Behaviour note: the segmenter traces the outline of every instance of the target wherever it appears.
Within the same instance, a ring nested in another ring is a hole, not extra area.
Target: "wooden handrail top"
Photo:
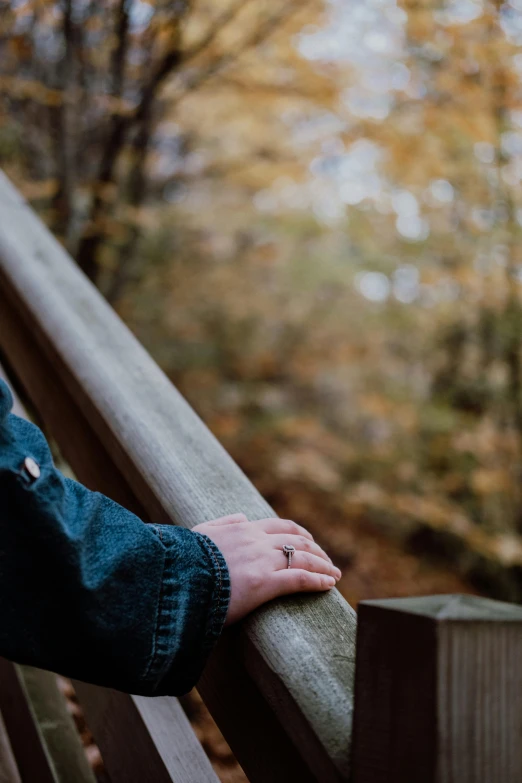
[[[43,365],[63,388],[126,483],[143,515],[158,522],[174,522],[189,528],[202,521],[242,510],[251,519],[275,515],[273,511],[96,289],[31,210],[8,180],[0,175],[0,344],[15,372],[30,379],[27,363],[7,332],[16,323],[35,344]],[[267,711],[287,735],[289,745],[311,771],[310,780],[333,781],[348,780],[353,698],[355,612],[335,589],[326,595],[293,597],[268,604],[243,623],[242,628],[223,635],[213,656],[222,668],[233,654],[237,676],[246,680],[267,704]],[[217,703],[234,702],[235,697],[214,679],[202,685],[201,691],[215,715],[220,713]],[[37,409],[44,409],[42,390],[27,388]],[[249,716],[236,715],[237,721],[247,720]]]

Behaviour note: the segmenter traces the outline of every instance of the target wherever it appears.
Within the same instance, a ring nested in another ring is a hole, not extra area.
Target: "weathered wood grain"
[[[73,722],[67,711],[65,699],[58,689],[55,675],[29,667],[22,667],[0,658],[0,706],[12,750],[21,779],[25,782],[52,783],[95,783],[94,775],[89,766]]]
[[[113,783],[206,783],[220,783],[195,734],[178,700],[174,698],[148,699],[106,689],[97,688],[75,681],[74,686],[101,751],[103,759]]]
[[[136,340],[5,180],[0,181],[1,222],[0,229],[0,278],[3,301],[9,301],[56,382],[82,413],[106,454],[151,519],[191,526],[201,521],[239,510],[254,519],[274,513]],[[335,590],[328,595],[282,600],[265,607],[246,622],[234,643],[236,672],[221,676],[221,688],[205,675],[199,689],[240,760],[260,759],[246,767],[252,781],[288,780],[284,769],[310,768],[313,780],[328,781],[348,780],[354,658],[355,613]],[[261,697],[259,714],[266,716],[266,732],[282,739],[272,746],[247,731],[255,706],[233,682],[243,678],[252,685],[251,695]],[[9,329],[0,329],[0,344],[18,373],[18,358]],[[45,405],[41,384],[27,389],[39,411]],[[225,645],[220,644],[214,657],[222,668]]]
[[[513,783],[522,779],[522,607],[475,597],[449,595],[362,602],[359,607],[353,752],[353,783]]]
[[[3,719],[0,713],[0,783],[21,783],[21,781],[13,754]]]

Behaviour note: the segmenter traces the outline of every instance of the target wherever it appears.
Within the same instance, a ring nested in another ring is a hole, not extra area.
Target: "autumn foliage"
[[[474,587],[501,598],[522,599],[521,225],[522,129],[522,13],[516,3],[451,0],[442,5],[428,2],[309,2],[176,3],[115,0],[107,3],[29,0],[4,4],[0,12],[0,163],[279,512],[301,519],[347,568],[343,590],[349,598]],[[443,571],[425,565],[425,556],[443,563]]]

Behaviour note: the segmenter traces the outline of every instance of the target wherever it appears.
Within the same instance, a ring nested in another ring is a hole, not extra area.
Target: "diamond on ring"
[[[284,544],[282,550],[287,557],[288,559],[287,569],[291,567],[292,558],[295,551],[296,551],[294,546],[292,545],[288,545]]]

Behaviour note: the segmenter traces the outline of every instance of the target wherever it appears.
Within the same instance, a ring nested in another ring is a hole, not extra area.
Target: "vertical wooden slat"
[[[21,781],[11,747],[4,722],[0,713],[0,783],[21,783]]]
[[[448,596],[366,601],[360,604],[357,646],[353,751],[353,783],[514,783],[522,780],[522,607],[471,596]]]
[[[74,686],[111,778],[112,783],[196,783],[220,783],[214,771],[177,699],[165,697],[151,699],[127,694],[74,681]]]
[[[0,658],[0,707],[12,749],[21,778],[26,783],[95,783],[94,775],[87,762],[79,736],[66,707],[65,699],[58,688],[55,675],[29,667],[19,666]]]

